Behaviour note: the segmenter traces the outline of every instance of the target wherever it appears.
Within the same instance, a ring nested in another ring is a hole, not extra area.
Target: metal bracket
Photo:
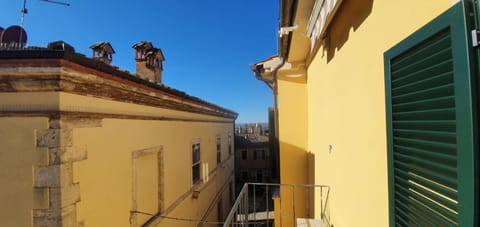
[[[471,31],[472,39],[472,46],[475,47],[479,46],[480,44],[480,31],[479,29],[475,29]]]

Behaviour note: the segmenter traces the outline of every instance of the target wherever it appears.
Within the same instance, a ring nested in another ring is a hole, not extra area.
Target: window
[[[199,182],[200,180],[200,143],[195,143],[193,144],[192,145],[192,183],[195,184]]]
[[[248,179],[248,172],[247,171],[243,171],[241,172],[242,180],[247,181]]]
[[[250,174],[250,179],[255,182],[256,182],[257,178],[257,176],[256,171],[251,171]]]
[[[248,159],[247,150],[242,150],[242,160],[247,160]]]
[[[217,159],[217,164],[221,162],[221,138],[219,137],[217,137],[216,147]]]
[[[255,160],[265,160],[265,151],[263,150],[255,150]]]
[[[264,172],[263,170],[257,170],[256,174],[256,178],[257,182],[263,182]]]

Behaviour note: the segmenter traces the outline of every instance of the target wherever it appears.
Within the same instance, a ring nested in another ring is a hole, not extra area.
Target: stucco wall
[[[364,0],[360,1],[344,1],[326,34],[330,42],[329,49],[320,48],[308,69],[308,134],[309,139],[308,146],[315,156],[315,183],[331,185],[330,204],[332,223],[336,226],[388,226],[388,196],[384,76],[383,53],[391,47],[451,6],[451,1],[379,1]]]
[[[307,144],[308,142],[307,132],[308,128],[308,121],[307,104],[308,102],[306,84],[279,80],[278,89],[279,120],[280,162],[280,167],[289,166],[288,168],[280,168],[280,177],[282,183],[306,183]]]
[[[79,146],[88,145],[88,158],[74,165],[74,180],[81,183],[81,192],[82,200],[77,204],[78,214],[77,219],[84,222],[86,226],[129,226],[129,218],[132,202],[132,152],[159,146],[163,147],[164,195],[164,207],[168,208],[178,201],[184,194],[189,194],[178,203],[175,210],[166,216],[189,219],[201,219],[216,194],[224,184],[228,185],[233,169],[233,156],[228,156],[228,134],[233,131],[233,125],[229,123],[213,123],[170,121],[136,120],[117,119],[104,119],[100,128],[83,128],[74,130],[74,143]],[[201,191],[198,199],[191,199],[192,181],[192,162],[191,145],[194,140],[199,141],[201,145],[201,163],[208,163],[210,174],[210,182],[197,185],[194,189]],[[216,165],[216,136],[221,136],[222,146],[222,161],[230,159],[215,171]],[[192,222],[163,220],[159,226],[192,226]]]
[[[0,218],[2,226],[32,226],[32,209],[43,209],[49,206],[48,202],[48,192],[44,189],[33,187],[33,178],[32,171],[36,166],[48,164],[48,158],[47,149],[43,148],[37,148],[36,143],[36,131],[48,128],[48,118],[44,117],[36,117],[30,118],[18,117],[0,117],[0,183],[1,187],[0,200]]]
[[[280,80],[278,84],[279,125],[280,163],[280,182],[283,184],[308,184],[308,152],[307,148],[308,139],[307,132],[308,128],[307,107],[308,102],[306,84],[302,83],[286,81]],[[305,193],[301,190],[295,193],[295,199],[293,197],[292,189],[288,187],[281,187],[281,204],[283,212],[282,213],[282,226],[294,226],[293,215],[297,217],[306,217],[305,200]],[[293,205],[293,201],[295,201],[295,206]],[[294,206],[295,212],[292,211]]]
[[[163,217],[156,217],[150,226],[196,226],[200,220],[217,221],[217,205],[221,197],[222,206],[221,213],[226,214],[230,208],[230,201],[222,197],[228,196],[229,184],[234,184],[234,159],[228,148],[233,149],[233,130],[236,113],[175,90],[151,84],[141,83],[127,75],[113,75],[63,59],[43,59],[39,55],[39,59],[5,60],[1,62],[0,77],[5,79],[0,81],[0,165],[0,184],[5,185],[0,196],[0,212],[2,223],[8,226],[131,226],[131,221],[136,220],[136,227],[160,212]],[[192,183],[192,141],[200,142],[201,147],[200,182]],[[221,138],[221,162],[217,164],[217,138]],[[34,58],[36,52],[25,51],[25,55]],[[232,141],[229,146],[229,136]]]

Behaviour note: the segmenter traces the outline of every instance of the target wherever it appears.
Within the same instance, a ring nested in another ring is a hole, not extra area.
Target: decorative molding
[[[102,119],[106,118],[117,119],[124,119],[147,120],[172,121],[183,122],[192,122],[215,123],[232,123],[232,120],[222,119],[205,119],[193,117],[186,118],[165,116],[147,116],[118,113],[117,114],[111,113],[112,114],[102,113],[92,113],[80,112],[58,111],[28,111],[30,112],[22,111],[2,111],[0,105],[0,117],[48,117],[52,118],[56,117],[60,115],[65,116],[72,116],[76,117],[79,116],[84,117],[91,116],[91,118],[95,118]]]
[[[164,179],[164,165],[163,150],[163,146],[154,147],[140,150],[133,151],[131,155],[132,170],[132,183],[131,187],[132,193],[132,205],[130,215],[130,224],[134,227],[139,226],[139,223],[137,223],[138,208],[137,199],[137,175],[138,177],[137,168],[137,159],[145,156],[152,155],[156,155],[157,159],[158,177],[157,175],[158,183],[158,213],[164,212],[164,204],[165,200],[164,195],[165,190]]]
[[[235,119],[238,114],[234,112],[166,86],[146,82],[132,75],[117,70],[113,70],[109,73],[104,72],[95,68],[84,66],[78,63],[61,59],[44,59],[31,57],[33,59],[10,59],[6,60],[0,59],[0,92],[52,92],[57,91],[94,97],[128,103],[138,104],[153,107],[196,113],[218,117],[222,117],[231,119]]]

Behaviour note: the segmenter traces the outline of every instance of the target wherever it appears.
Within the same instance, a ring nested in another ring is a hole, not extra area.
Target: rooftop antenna
[[[23,8],[21,10],[22,15],[21,18],[21,22],[20,26],[22,29],[23,30],[24,25],[24,21],[25,15],[26,13],[27,15],[28,11],[26,7],[26,4],[27,0],[23,0]],[[63,2],[54,0],[39,0],[49,3],[56,4],[66,6],[70,6],[70,4],[68,3]],[[19,43],[22,43],[22,36],[20,33],[20,38]]]

